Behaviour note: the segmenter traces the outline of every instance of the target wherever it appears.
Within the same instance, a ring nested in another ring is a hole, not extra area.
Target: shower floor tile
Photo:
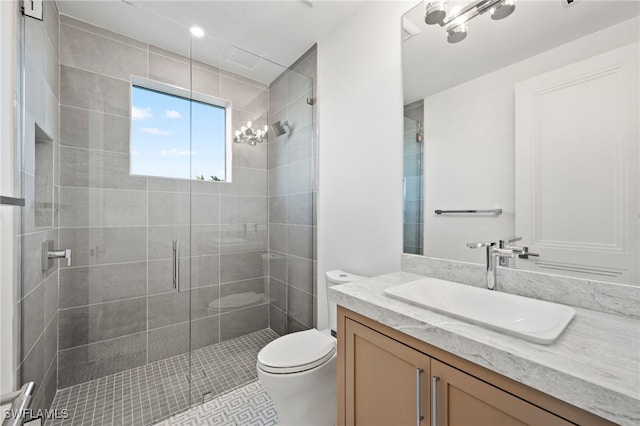
[[[47,419],[46,426],[61,426],[152,425],[191,406],[211,400],[224,393],[240,387],[257,379],[256,360],[258,352],[268,343],[279,336],[270,329],[266,329],[197,350],[191,354],[192,370],[191,384],[188,379],[189,355],[185,354],[166,359],[60,390],[56,394],[51,409],[68,410],[68,419]]]

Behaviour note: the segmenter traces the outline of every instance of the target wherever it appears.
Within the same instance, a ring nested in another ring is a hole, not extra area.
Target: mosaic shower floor
[[[190,384],[187,378],[189,360],[187,353],[60,390],[57,392],[51,408],[59,410],[64,409],[68,410],[68,418],[47,421],[46,426],[72,426],[76,425],[89,426],[131,426],[152,425],[191,406],[211,400],[224,393],[241,387],[257,379],[255,364],[258,352],[268,343],[279,336],[270,329],[266,329],[194,351],[192,355],[192,379]],[[190,404],[189,399],[190,385],[192,390]]]

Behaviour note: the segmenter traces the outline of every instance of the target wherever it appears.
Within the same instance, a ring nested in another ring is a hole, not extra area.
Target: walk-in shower
[[[265,344],[282,334],[315,326],[315,318],[315,126],[312,107],[305,100],[314,96],[315,47],[288,68],[254,56],[254,70],[232,61],[220,62],[215,53],[230,49],[230,43],[211,37],[193,37],[188,28],[126,2],[44,2],[44,20],[20,17],[24,30],[20,40],[22,80],[20,162],[19,177],[26,206],[19,210],[20,272],[18,307],[20,321],[17,375],[20,382],[35,381],[36,387],[32,408],[56,408],[71,419],[51,419],[47,424],[152,424],[165,417],[255,379],[255,355]],[[296,130],[295,139],[268,130],[261,143],[233,143],[234,131],[249,122],[257,129],[270,129],[285,117]],[[42,264],[43,242],[52,252],[69,253],[71,258]],[[144,22],[163,31],[147,34],[142,26],[130,26],[115,17],[127,14],[127,22]]]

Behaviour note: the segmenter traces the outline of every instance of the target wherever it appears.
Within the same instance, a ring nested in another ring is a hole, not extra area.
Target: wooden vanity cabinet
[[[427,425],[430,414],[429,391],[430,359],[420,352],[385,336],[357,322],[349,320],[345,325],[345,334],[348,342],[345,348],[346,354],[345,361],[347,374],[345,378],[345,424],[350,426],[357,425],[377,426],[396,425]]]
[[[519,398],[435,359],[431,359],[432,379],[435,379],[435,396],[433,400],[436,405],[437,425],[463,426],[474,425],[492,425],[509,426],[532,425],[573,425],[567,421]]]
[[[339,306],[338,313],[338,426],[389,426],[413,425],[452,426],[568,425],[574,424],[595,425],[609,425],[613,423],[446,352]]]

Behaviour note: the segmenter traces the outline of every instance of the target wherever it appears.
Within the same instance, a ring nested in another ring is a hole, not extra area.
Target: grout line
[[[130,115],[122,115],[104,111],[96,110],[89,109],[74,105],[72,105],[64,104],[60,103],[61,110],[63,108],[68,108],[85,111],[98,113],[103,115],[114,116],[120,118],[126,119],[130,119]]]
[[[72,350],[90,346],[102,343],[113,341],[117,339],[125,338],[133,336],[138,335],[144,332],[145,331],[142,331],[138,332],[125,335],[114,337],[107,339],[102,340],[95,342],[80,345],[62,349],[57,352],[59,353],[66,352]],[[62,388],[65,389],[67,388]]]
[[[86,307],[97,306],[115,303],[126,301],[130,301],[145,298],[147,295],[138,295],[140,296],[135,296],[109,301],[98,302],[84,305],[73,306],[71,307],[59,308],[58,311],[67,311],[80,308]],[[143,331],[134,333],[130,333],[129,335],[138,334]]]
[[[122,78],[121,77],[117,77],[92,70],[86,69],[76,65],[65,64],[61,63],[60,66],[62,70],[62,67],[72,70],[76,70],[85,73],[91,74],[110,79],[123,83],[131,84],[131,80]],[[143,49],[137,48],[139,51]]]
[[[96,411],[96,407],[98,402],[98,398],[96,396],[94,403],[94,407],[92,411],[91,424],[94,424],[95,415]],[[96,393],[99,388],[99,381],[96,385]]]
[[[110,40],[127,46],[135,48],[139,50],[144,50],[144,49],[133,44],[117,39],[106,34],[101,34],[91,29],[85,28],[72,22],[65,20],[67,22],[61,22],[60,20],[59,26],[66,26],[95,35],[95,36]],[[74,20],[93,27],[130,39],[142,44],[147,44],[146,42],[123,35],[110,30],[73,17],[69,15],[63,14],[59,14],[61,15]]]

